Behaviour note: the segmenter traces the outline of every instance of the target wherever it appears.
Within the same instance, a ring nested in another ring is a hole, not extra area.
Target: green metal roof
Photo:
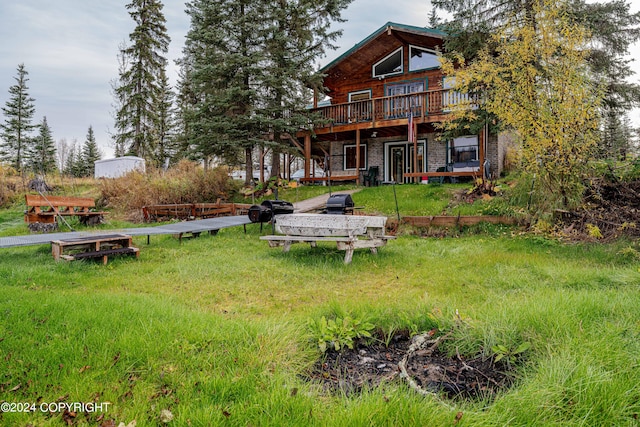
[[[367,44],[370,41],[389,28],[408,31],[406,32],[415,32],[442,38],[447,34],[440,30],[424,27],[420,27],[396,23],[388,22],[363,40],[355,45],[350,49],[319,70],[321,73],[342,61],[346,57],[350,55],[355,51]]]

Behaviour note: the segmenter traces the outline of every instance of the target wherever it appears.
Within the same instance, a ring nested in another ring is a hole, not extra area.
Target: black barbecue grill
[[[292,214],[294,210],[293,204],[289,202],[281,200],[265,200],[259,205],[254,205],[249,208],[248,215],[251,222],[256,223],[260,222],[261,223],[271,221],[275,215],[286,214]]]
[[[329,214],[340,215],[349,214],[353,214],[354,207],[354,203],[352,198],[350,194],[334,194],[329,197],[326,204],[326,213]]]

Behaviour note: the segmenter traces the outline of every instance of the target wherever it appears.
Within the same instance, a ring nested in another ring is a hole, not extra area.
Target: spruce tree
[[[159,80],[161,91],[161,97],[159,98],[156,110],[158,114],[157,137],[157,147],[155,151],[155,162],[157,166],[163,166],[175,156],[177,151],[175,144],[175,114],[174,101],[175,95],[171,89],[165,72],[163,72]]]
[[[184,131],[183,145],[193,147],[202,158],[221,157],[229,163],[235,162],[244,155],[247,184],[252,176],[252,152],[255,147],[272,147],[275,153],[272,174],[278,174],[278,154],[288,142],[282,138],[309,124],[309,114],[305,107],[311,100],[311,86],[321,87],[320,78],[313,69],[317,61],[340,33],[329,31],[330,23],[340,20],[340,13],[352,0],[312,0],[304,2],[285,0],[194,0],[187,4],[187,12],[191,18],[191,28],[186,40],[182,68],[180,103]]]
[[[258,91],[263,82],[264,64],[264,51],[260,33],[264,20],[263,1],[237,0],[194,0],[187,4],[187,12],[191,19],[191,27],[186,38],[184,56],[182,60],[181,105],[184,115],[185,145],[195,150],[195,154],[202,159],[222,158],[228,163],[235,164],[239,154],[244,151],[247,159],[247,180],[252,176],[251,149],[264,141],[261,129],[262,117],[258,108],[259,102]]]
[[[327,49],[334,48],[333,42],[339,37],[342,31],[331,31],[331,22],[342,22],[341,13],[351,2],[351,0],[315,0],[307,2],[280,0],[266,0],[267,8],[265,36],[265,51],[267,55],[267,63],[263,88],[263,99],[266,120],[265,124],[272,138],[272,176],[279,176],[280,153],[292,144],[286,139],[288,135],[294,135],[300,129],[309,125],[314,120],[306,107],[312,100],[313,93],[311,88],[322,89],[322,78],[315,70],[316,63],[325,54]]]
[[[82,174],[83,176],[92,177],[94,176],[95,168],[95,161],[100,160],[101,158],[101,154],[96,142],[94,132],[92,126],[89,126],[86,138],[82,148],[82,152],[80,158],[81,165]]]
[[[134,0],[126,6],[136,25],[135,29],[129,36],[131,45],[121,49],[122,62],[125,66],[121,71],[115,89],[116,104],[118,109],[115,115],[116,127],[115,143],[116,147],[126,147],[127,153],[141,157],[153,162],[157,153],[160,117],[156,108],[165,94],[161,81],[167,66],[166,56],[170,39],[165,24],[166,20],[162,12],[162,3],[158,0]]]
[[[9,98],[2,110],[5,117],[5,122],[0,125],[0,136],[2,140],[0,147],[0,160],[7,162],[18,171],[22,172],[27,163],[29,150],[32,142],[31,133],[37,126],[31,123],[35,112],[34,99],[29,96],[28,91],[27,83],[29,79],[27,77],[28,73],[25,68],[24,64],[20,64],[17,69],[17,77],[15,77],[16,84],[9,88]]]
[[[29,153],[29,161],[30,169],[35,173],[43,175],[51,172],[56,169],[56,149],[55,144],[50,127],[49,126],[46,117],[44,117],[39,127],[39,134],[33,139],[33,143]]]

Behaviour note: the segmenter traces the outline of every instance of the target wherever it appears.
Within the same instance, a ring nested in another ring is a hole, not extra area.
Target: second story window
[[[398,48],[398,49],[380,61],[373,65],[373,77],[384,77],[390,75],[401,74],[403,71],[403,59],[402,48]]]
[[[415,46],[409,46],[409,71],[414,71],[426,69],[436,68],[440,68],[440,63],[437,55],[435,51]]]

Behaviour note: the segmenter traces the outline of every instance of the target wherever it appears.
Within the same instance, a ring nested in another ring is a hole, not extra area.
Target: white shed
[[[115,158],[95,161],[95,178],[116,178],[124,175],[133,170],[137,170],[141,172],[145,172],[145,159],[133,156],[124,156]]]

